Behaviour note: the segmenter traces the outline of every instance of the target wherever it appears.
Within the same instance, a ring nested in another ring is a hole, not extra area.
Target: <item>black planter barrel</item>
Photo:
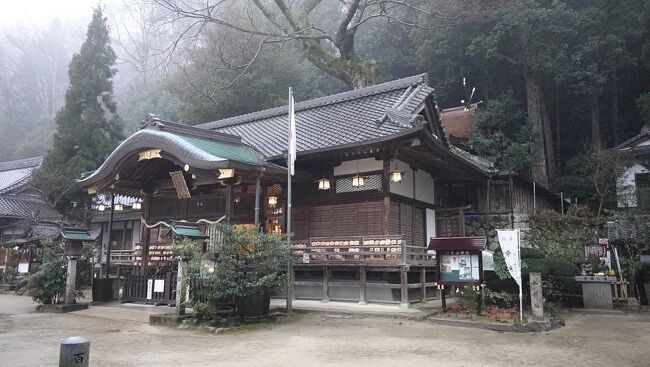
[[[112,299],[112,295],[113,279],[109,278],[110,279],[102,278],[97,278],[93,280],[92,291],[92,295],[93,301],[98,302],[107,302]]]
[[[253,321],[265,318],[268,316],[270,307],[270,295],[268,291],[253,293],[241,298],[239,303],[240,307],[240,313],[246,321]]]

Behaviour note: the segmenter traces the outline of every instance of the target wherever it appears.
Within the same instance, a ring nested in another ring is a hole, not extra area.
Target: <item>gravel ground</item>
[[[316,314],[299,314],[272,324],[257,325],[220,335],[209,334],[194,330],[181,330],[149,326],[146,322],[150,310],[142,306],[92,307],[88,310],[67,314],[38,314],[33,312],[35,306],[28,297],[0,294],[0,366],[57,366],[59,343],[68,336],[83,335],[91,338],[91,366],[405,366],[443,366],[447,367],[494,366],[650,366],[650,314],[613,315],[607,316],[574,314],[567,318],[567,327],[549,333],[535,334],[500,333],[487,330],[439,325],[383,316]]]

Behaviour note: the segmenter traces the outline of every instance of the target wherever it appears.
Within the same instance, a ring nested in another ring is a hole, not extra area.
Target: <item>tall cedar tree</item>
[[[110,45],[109,27],[100,7],[95,8],[87,32],[87,37],[79,52],[73,56],[69,66],[69,76],[70,84],[65,95],[65,104],[56,116],[56,130],[53,147],[47,154],[43,167],[37,175],[35,185],[53,205],[57,205],[73,183],[82,173],[97,168],[114,148],[123,138],[123,125],[117,113],[117,107],[113,97],[113,86],[112,79],[117,71],[115,67],[116,55]]]

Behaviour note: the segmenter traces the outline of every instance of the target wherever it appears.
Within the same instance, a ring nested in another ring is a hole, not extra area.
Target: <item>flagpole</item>
[[[523,277],[520,278],[522,278],[519,285],[519,291],[520,311],[520,322],[523,323],[523,302],[522,297],[523,293],[522,289]],[[521,255],[520,234],[520,229],[517,229],[517,242],[518,246],[519,264],[521,270]],[[521,271],[520,269],[520,273],[521,275]]]
[[[286,299],[286,309],[287,313],[291,313],[294,287],[293,272],[293,251],[291,241],[292,202],[292,176],[293,160],[296,158],[293,156],[292,145],[292,139],[296,139],[290,135],[292,135],[294,112],[292,88],[289,86],[289,109],[288,116],[289,124],[288,135],[289,141],[287,153],[287,222],[286,226],[287,240],[289,249],[288,270],[288,283]]]

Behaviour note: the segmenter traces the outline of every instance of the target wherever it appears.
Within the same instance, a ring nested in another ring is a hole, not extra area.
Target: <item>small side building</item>
[[[32,173],[42,164],[43,156],[10,161],[0,162],[0,269],[5,273],[13,272],[14,269],[7,269],[10,249],[19,250],[20,256],[16,271],[21,275],[29,272],[33,263],[39,261],[39,254],[40,237],[45,236],[52,236],[58,234],[60,224],[62,220],[62,216],[40,197],[39,193],[29,185]]]

